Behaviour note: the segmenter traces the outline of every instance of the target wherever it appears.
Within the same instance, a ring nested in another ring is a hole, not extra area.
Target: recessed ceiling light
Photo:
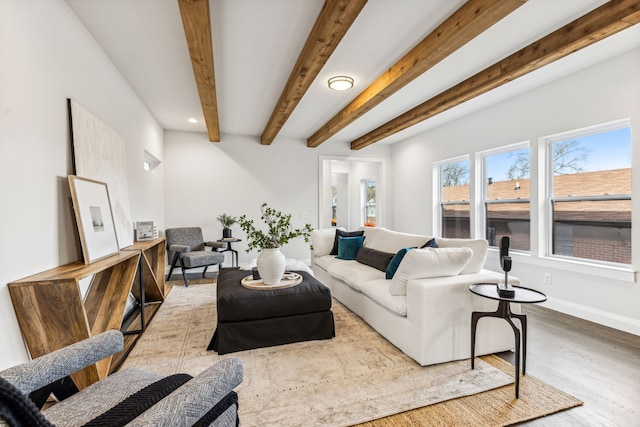
[[[328,87],[334,90],[341,91],[348,90],[352,88],[354,84],[354,79],[348,76],[334,76],[328,80]]]
[[[190,123],[196,123],[198,122],[197,119],[193,118],[189,118],[186,120]]]

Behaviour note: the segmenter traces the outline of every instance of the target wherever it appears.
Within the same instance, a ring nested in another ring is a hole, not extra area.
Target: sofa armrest
[[[243,381],[243,370],[241,361],[237,358],[231,357],[222,360],[199,374],[177,389],[131,422],[128,426],[192,426],[221,400]]]
[[[477,297],[469,291],[469,285],[476,283],[495,283],[504,278],[504,274],[482,269],[479,273],[423,279],[415,279],[407,281],[407,317],[420,328],[427,327],[433,328],[435,323],[441,323],[444,328],[452,322],[466,321],[470,317],[473,310],[495,310],[496,301]],[[521,283],[516,276],[509,276],[509,283],[515,285]],[[515,312],[519,312],[519,304],[512,304]],[[447,312],[447,317],[441,314]]]
[[[120,352],[123,348],[123,336],[121,332],[116,330],[109,330],[42,356],[25,363],[7,369],[0,372],[0,376],[7,380],[22,392],[28,394],[97,362],[113,354]]]
[[[313,259],[315,255],[316,256],[321,256],[328,255],[331,251],[333,247],[337,229],[344,230],[344,227],[330,227],[332,228],[316,229],[312,230],[310,237],[313,249],[311,254]]]

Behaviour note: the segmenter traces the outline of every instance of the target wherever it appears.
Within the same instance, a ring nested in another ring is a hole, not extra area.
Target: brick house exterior
[[[554,204],[554,229],[553,254],[599,260],[627,264],[631,264],[631,200],[589,200],[587,201],[562,201]],[[561,175],[554,177],[554,196],[559,197],[582,196],[603,196],[625,194],[631,194],[631,168]],[[486,235],[490,245],[495,246],[502,236],[510,236],[511,248],[529,251],[530,245],[530,203],[489,203],[489,224]],[[469,204],[445,204],[443,214],[443,235],[447,237],[469,237]],[[520,199],[527,200],[530,196],[530,179],[493,182],[487,186],[487,199],[516,201]],[[442,202],[469,201],[469,185],[442,187]]]

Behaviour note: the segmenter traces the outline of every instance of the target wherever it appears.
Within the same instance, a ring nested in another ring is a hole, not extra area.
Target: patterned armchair
[[[184,374],[173,375],[167,377],[133,368],[122,369],[42,411],[29,399],[28,395],[81,369],[122,350],[123,346],[123,335],[118,331],[110,330],[27,362],[0,372],[0,426],[79,426],[83,425],[144,426],[237,426],[237,394],[232,390],[242,382],[243,373],[241,361],[236,358],[224,359],[194,377]]]
[[[188,280],[185,271],[192,268],[204,267],[203,278],[208,267],[213,265],[220,264],[224,261],[224,255],[214,249],[222,249],[226,248],[226,243],[209,241],[204,242],[202,231],[200,227],[185,227],[183,228],[173,228],[165,230],[168,255],[168,259],[172,260],[168,278],[170,280],[174,268],[179,260],[185,286],[188,286]],[[205,250],[208,246],[213,250]]]

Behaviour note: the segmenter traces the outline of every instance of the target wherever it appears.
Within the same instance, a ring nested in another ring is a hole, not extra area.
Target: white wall
[[[368,147],[353,153],[347,146],[308,148],[305,141],[279,138],[269,146],[260,145],[259,138],[223,135],[221,143],[210,143],[205,134],[181,132],[165,132],[165,175],[166,227],[187,226],[202,226],[205,239],[213,240],[221,238],[222,230],[216,218],[222,212],[235,216],[246,214],[255,221],[256,226],[261,225],[259,207],[264,201],[275,209],[292,214],[292,225],[297,228],[309,222],[315,229],[318,225],[319,156],[327,155],[389,159],[390,148],[384,145]],[[288,258],[309,259],[309,250],[303,239],[296,239],[281,250]],[[257,256],[257,252],[246,253],[246,241],[233,244],[233,248],[239,250],[240,263],[247,263]],[[245,235],[237,224],[232,227],[233,235],[244,240]]]
[[[530,140],[534,148],[540,137],[629,117],[632,125],[632,162],[634,170],[640,166],[640,62],[640,50],[637,49],[475,113],[436,128],[404,142],[394,145],[392,149],[392,170],[394,174],[395,216],[395,229],[433,234],[433,201],[438,197],[433,192],[432,163],[470,153],[473,164],[473,153],[513,143]],[[522,279],[523,285],[541,290],[549,296],[547,306],[640,335],[640,284],[633,281],[633,273],[574,265],[538,257],[535,253],[530,256],[514,256],[513,273]],[[633,170],[633,220],[632,239],[633,253],[632,270],[637,272],[640,261],[640,174]],[[531,219],[533,232],[541,219],[532,204]],[[487,268],[498,268],[497,258],[493,252],[487,261]],[[543,285],[543,275],[546,271],[552,274],[552,284]],[[537,160],[532,149],[532,172]],[[537,193],[533,192],[531,198],[533,203]]]
[[[0,258],[2,262],[0,273],[0,369],[25,361],[27,357],[6,284],[12,281],[80,259],[80,249],[70,204],[67,175],[72,173],[72,165],[66,99],[73,98],[123,136],[127,152],[129,191],[133,221],[152,220],[164,227],[163,165],[151,174],[142,171],[144,149],[163,160],[163,131],[159,125],[64,2],[60,0],[1,0],[0,8],[0,198],[2,205],[0,212]]]

